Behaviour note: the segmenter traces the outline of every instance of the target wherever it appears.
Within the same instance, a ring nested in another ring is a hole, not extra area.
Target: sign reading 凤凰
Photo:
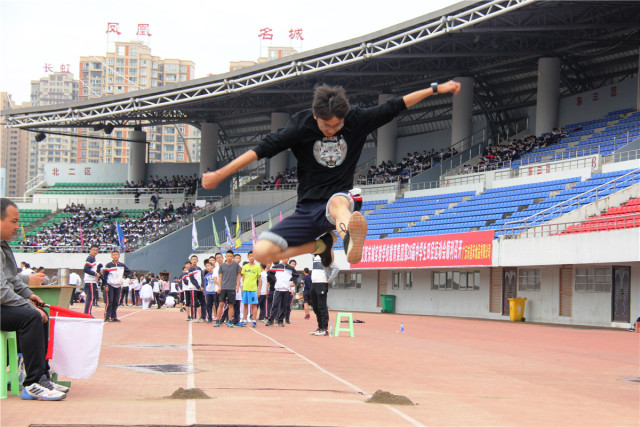
[[[494,235],[494,230],[486,231],[402,238],[396,238],[366,241],[363,250],[361,263],[350,265],[355,269],[386,268],[435,267],[460,266],[483,266],[492,264],[492,246]]]

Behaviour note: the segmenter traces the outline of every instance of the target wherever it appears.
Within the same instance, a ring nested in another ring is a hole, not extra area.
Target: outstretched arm
[[[413,92],[404,96],[403,99],[407,108],[409,108],[430,96],[434,95],[433,89],[429,88]],[[437,94],[453,93],[455,95],[460,92],[460,83],[453,80],[438,85],[437,90]]]
[[[256,152],[252,150],[249,150],[225,166],[215,171],[202,174],[202,184],[205,189],[213,189],[217,187],[221,181],[255,161],[258,160],[258,156]]]

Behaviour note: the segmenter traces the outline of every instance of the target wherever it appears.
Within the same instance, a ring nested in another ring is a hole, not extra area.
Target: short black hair
[[[323,120],[329,120],[335,116],[339,119],[344,119],[349,111],[350,108],[348,99],[344,88],[340,86],[332,86],[324,84],[315,89],[312,104],[312,108],[314,116]]]
[[[249,255],[253,254],[253,251],[251,250],[246,254]]]
[[[1,212],[0,213],[0,220],[4,220],[6,217],[6,212],[8,207],[11,206],[16,207],[14,208],[18,209],[17,205],[11,200],[3,197],[0,202],[0,208]]]
[[[310,272],[309,268],[305,268],[303,271],[305,272],[303,273],[309,274]]]
[[[229,253],[233,255],[234,254],[233,250],[230,249],[225,253],[229,254]]]

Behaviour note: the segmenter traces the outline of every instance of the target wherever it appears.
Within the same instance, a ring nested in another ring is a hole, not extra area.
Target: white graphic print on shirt
[[[344,138],[336,136],[322,138],[324,140],[317,140],[314,145],[313,151],[316,161],[323,166],[331,168],[341,165],[346,158],[347,150],[347,144]]]

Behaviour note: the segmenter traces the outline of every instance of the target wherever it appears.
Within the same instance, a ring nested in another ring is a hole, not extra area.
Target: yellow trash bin
[[[509,302],[510,320],[514,322],[521,322],[523,319],[525,307],[525,303],[528,298],[508,298]]]

